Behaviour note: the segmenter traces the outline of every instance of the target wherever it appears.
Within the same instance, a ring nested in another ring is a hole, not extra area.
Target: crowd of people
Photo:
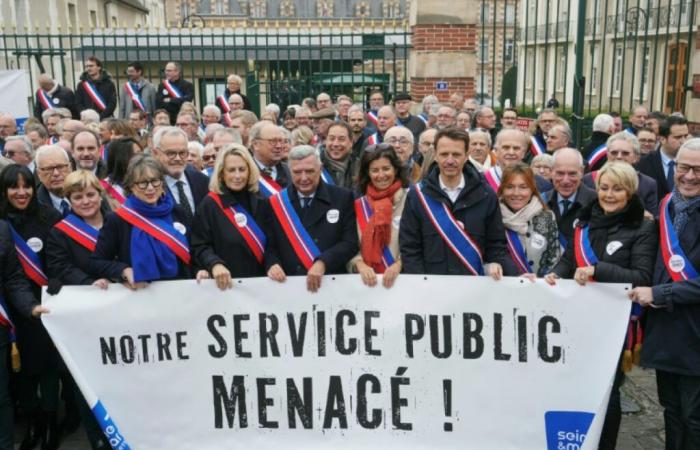
[[[192,84],[182,78],[180,64],[170,61],[157,88],[143,78],[143,66],[132,62],[120,95],[98,58],[90,57],[75,93],[42,74],[33,118],[18,136],[13,116],[0,115],[2,155],[0,178],[0,271],[5,302],[0,303],[0,410],[0,449],[13,449],[13,412],[15,408],[30,419],[20,448],[58,449],[62,433],[74,432],[82,420],[93,448],[110,448],[38,317],[48,312],[39,302],[43,285],[53,294],[66,285],[92,285],[101,290],[116,282],[136,291],[157,280],[212,279],[221,290],[232,289],[234,278],[267,277],[282,284],[288,276],[304,276],[309,292],[321,290],[325,274],[356,273],[363,284],[391,288],[401,274],[425,274],[541,278],[551,285],[568,278],[584,286],[589,281],[631,283],[634,303],[599,446],[614,449],[621,420],[620,386],[633,361],[656,369],[660,401],[665,411],[667,449],[700,449],[700,345],[700,298],[700,139],[691,137],[686,118],[634,108],[624,129],[619,114],[599,114],[593,121],[593,135],[580,152],[572,146],[571,128],[555,109],[542,109],[528,132],[516,127],[517,110],[506,108],[499,119],[495,111],[455,92],[445,104],[428,95],[416,106],[408,93],[396,93],[389,105],[380,91],[370,94],[367,108],[348,97],[322,94],[281,111],[272,103],[256,116],[236,74],[228,76],[226,91],[211,105],[195,106]],[[65,418],[58,422],[59,401],[65,402]]]

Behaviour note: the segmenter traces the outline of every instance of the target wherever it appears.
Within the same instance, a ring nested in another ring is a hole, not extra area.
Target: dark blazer
[[[574,232],[574,223],[577,218],[579,211],[593,202],[597,200],[597,193],[593,190],[581,183],[577,192],[576,198],[574,202],[570,207],[566,214],[562,216],[560,213],[556,191],[552,190],[545,192],[544,197],[547,205],[555,214],[559,231],[565,238],[568,244],[572,239]]]
[[[54,227],[49,233],[46,252],[47,256],[47,275],[51,280],[55,279],[62,285],[91,285],[96,279],[91,273],[91,263],[90,258],[92,252],[71,238],[62,231]]]
[[[57,99],[58,103],[52,102],[53,106],[56,108],[60,107],[69,109],[71,112],[74,119],[79,119],[79,112],[77,108],[75,94],[70,88],[59,85],[55,92],[51,96],[53,101]],[[45,109],[39,98],[38,91],[35,95],[34,117],[41,121],[42,119],[42,114]]]
[[[580,210],[578,227],[589,224],[589,239],[594,252],[599,261],[595,268],[594,279],[599,282],[630,283],[634,286],[648,286],[651,282],[658,241],[658,233],[654,222],[644,219],[644,208],[639,197],[635,195],[631,199],[626,209],[616,214],[605,216],[597,201]],[[577,267],[574,250],[574,240],[570,239],[564,254],[552,271],[562,278],[572,278]]]
[[[8,299],[11,306],[16,312],[27,319],[31,317],[31,311],[38,303],[38,299],[33,295],[30,284],[24,273],[15,250],[15,246],[10,231],[9,227],[6,221],[0,219],[0,284],[4,298]]]
[[[696,278],[688,281],[673,282],[663,262],[660,247],[656,259],[652,289],[655,308],[646,308],[647,319],[642,354],[642,365],[678,374],[700,377],[700,348],[697,344],[700,340],[700,279]],[[696,270],[700,271],[700,206],[690,212],[690,219],[679,239],[684,252]],[[670,216],[675,217],[672,203],[670,207]]]
[[[656,150],[645,155],[637,164],[637,170],[655,180],[657,184],[657,193],[659,201],[665,197],[670,191],[664,171],[660,153],[661,150]]]
[[[209,192],[209,178],[201,172],[191,166],[187,165],[184,172],[185,175],[192,193],[195,204],[195,212],[202,200],[206,197]],[[169,189],[166,185],[166,189],[169,193]],[[173,195],[174,200],[178,198]]]
[[[81,76],[75,92],[78,112],[88,109],[93,109],[99,113],[101,119],[112,117],[117,105],[116,89],[111,77],[106,71],[102,71],[99,80],[90,80],[102,97],[106,105],[106,109],[101,111],[92,100],[84,88],[83,81],[90,79],[85,71]]]
[[[282,187],[288,187],[291,183],[291,175],[287,163],[283,162],[280,162],[275,165],[276,173],[276,177],[275,181]],[[258,166],[259,170],[262,168]]]
[[[287,187],[292,205],[299,216],[303,225],[319,249],[321,253],[318,259],[324,262],[326,266],[326,274],[333,274],[344,273],[348,261],[358,253],[358,242],[353,195],[351,191],[335,186],[328,185],[320,181],[313,199],[306,213],[302,212],[299,197],[294,185]],[[307,269],[301,264],[288,239],[271,208],[265,222],[265,231],[268,239],[265,255],[265,265],[266,271],[275,264],[280,264],[287,275],[307,275]],[[329,222],[327,215],[330,210],[336,210],[339,214],[338,220],[334,223]]]
[[[227,88],[225,88],[223,96],[226,100],[228,102],[229,97],[235,93],[241,96],[244,104],[243,109],[250,111],[252,111],[252,105],[248,97],[240,92],[241,91],[236,92],[232,92]],[[224,112],[221,106],[218,101],[214,103],[220,110],[223,115]]]
[[[596,148],[605,143],[610,136],[610,134],[604,132],[598,131],[594,131],[591,136],[591,138],[584,146],[582,150],[582,155],[585,161],[587,161],[590,155]],[[587,166],[587,170],[591,171],[595,170],[599,170],[607,161],[607,157],[604,157],[599,160],[599,162],[592,167]]]
[[[132,225],[125,221],[115,213],[109,213],[105,218],[103,227],[100,231],[95,251],[90,257],[91,272],[95,278],[105,278],[116,281],[121,281],[123,269],[131,266],[131,235]],[[186,235],[188,242],[190,241],[191,225],[186,216],[179,206],[175,206],[172,213],[174,221],[183,224],[186,228]],[[192,277],[192,271],[189,265],[185,265],[178,257],[178,275],[173,279],[188,279]]]
[[[516,275],[517,271],[512,260],[508,255],[505,233],[497,197],[481,175],[471,163],[467,163],[464,168],[465,187],[454,204],[439,186],[439,170],[434,167],[423,182],[423,193],[448,206],[455,218],[460,221],[481,250],[484,263],[500,263],[505,275]],[[469,271],[448,247],[427,215],[414,189],[408,192],[399,229],[399,243],[404,272],[419,274],[470,275]]]
[[[41,207],[50,208],[60,213],[62,212],[55,210],[49,192],[43,184],[40,184],[37,189],[37,199]]]
[[[657,184],[655,180],[644,174],[637,172],[639,183],[637,193],[639,196],[646,211],[650,212],[654,217],[658,217],[658,212],[659,200],[657,194]],[[592,189],[595,190],[595,182],[591,172],[584,175],[583,180],[583,184]]]
[[[180,92],[182,94],[182,98],[175,98],[171,97],[169,92],[165,89],[162,81],[160,82],[156,91],[156,108],[159,109],[161,108],[167,110],[169,114],[171,124],[175,124],[177,116],[181,107],[183,102],[192,102],[194,98],[194,88],[193,84],[185,80],[181,77],[177,81],[171,82]]]
[[[215,264],[223,264],[231,273],[231,277],[238,278],[265,276],[265,268],[257,260],[241,234],[223,213],[218,205],[211,197],[207,196],[202,202],[196,213],[192,229],[192,253],[198,265],[210,272]],[[224,208],[230,208],[233,204],[238,204],[245,208],[255,221],[259,228],[263,229],[268,207],[264,198],[260,194],[247,192],[235,193],[227,190],[220,196]]]

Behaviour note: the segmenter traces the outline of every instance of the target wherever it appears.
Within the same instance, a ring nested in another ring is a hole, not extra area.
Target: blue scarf
[[[136,227],[132,227],[130,246],[131,261],[135,282],[175,278],[178,273],[178,265],[177,256],[164,244],[147,233]],[[164,229],[177,233],[173,226],[172,211],[175,203],[171,195],[167,194],[159,199],[156,205],[150,205],[138,199],[134,195],[129,195],[124,204]]]
[[[674,188],[672,200],[675,214],[673,221],[673,225],[676,232],[679,236],[683,233],[690,219],[690,215],[696,207],[700,206],[700,197],[696,197],[689,199],[684,199],[681,195],[677,188]]]

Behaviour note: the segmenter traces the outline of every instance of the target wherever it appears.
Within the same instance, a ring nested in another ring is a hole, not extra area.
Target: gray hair
[[[49,118],[52,117],[57,116],[62,117],[62,116],[55,108],[53,109],[48,109],[42,112],[41,116],[42,118],[42,123],[46,124]],[[3,115],[6,116],[6,114]]]
[[[274,114],[278,117],[280,114],[280,106],[275,103],[270,103],[265,106],[265,110],[266,112],[270,112]]]
[[[235,143],[240,144],[242,143],[242,139],[240,134],[237,130],[230,128],[221,127],[214,130],[211,136],[212,142],[217,136],[227,135],[231,136]]]
[[[57,134],[62,135],[63,133],[63,129],[65,125],[70,119],[68,119],[62,118],[56,125],[55,129],[56,129]]]
[[[572,139],[572,132],[570,127],[567,123],[563,122],[555,125],[551,127],[550,132],[555,129],[561,130],[567,139],[567,142],[571,143]]]
[[[33,148],[30,140],[25,136],[16,135],[14,136],[10,136],[6,138],[5,139],[5,144],[16,141],[19,141],[23,143],[26,151],[30,156],[33,154]]]
[[[569,147],[564,147],[554,152],[552,156],[553,160],[553,166],[556,165],[557,159],[559,155],[560,158],[562,154],[570,153],[575,154],[578,160],[579,168],[584,169],[584,162],[582,154],[577,150],[573,148]]]
[[[189,141],[188,137],[184,131],[177,127],[171,126],[159,128],[153,137],[153,147],[159,149],[161,142],[162,138],[166,136],[178,136],[187,142]]]
[[[68,164],[70,164],[70,159],[68,154],[66,150],[60,146],[55,144],[48,145],[43,145],[38,148],[35,155],[35,163],[37,168],[40,168],[40,162],[41,158],[50,154],[56,153],[60,153],[65,159]]]
[[[695,137],[695,138],[688,139],[680,148],[677,154],[676,159],[677,160],[681,153],[681,151],[700,151],[700,138]]]
[[[362,106],[357,104],[353,104],[348,110],[348,115],[352,112],[359,112],[363,114],[364,114],[364,110]]]
[[[309,145],[299,145],[292,148],[289,153],[288,157],[289,161],[297,161],[302,160],[310,156],[315,156],[315,160],[319,166],[322,164],[318,151],[313,147]]]
[[[496,136],[494,147],[498,147],[501,140],[505,135],[510,134],[517,134],[523,145],[526,150],[529,146],[530,140],[529,135],[525,132],[519,129],[515,128],[516,129],[502,129]]]
[[[55,108],[55,112],[56,110],[60,116],[61,115],[63,118],[70,119],[72,118],[72,113],[68,108],[58,107],[60,108]]]
[[[233,81],[240,85],[242,84],[242,78],[239,76],[235,74],[231,74],[227,76],[227,81]]]
[[[86,109],[80,112],[80,120],[87,123],[93,123],[97,124],[100,122],[100,118],[99,113],[93,109]]]
[[[487,145],[490,149],[492,146],[492,142],[490,133],[480,129],[476,129],[468,132],[471,141],[472,138],[478,137],[482,137],[486,140],[487,144]]]
[[[123,183],[124,189],[130,195],[132,186],[148,171],[152,172],[154,176],[164,182],[166,170],[162,163],[150,155],[140,154],[133,157],[133,158],[129,164]]]
[[[614,127],[614,121],[613,117],[608,114],[603,113],[597,115],[594,119],[592,125],[592,131],[604,132],[608,133],[610,129]]]
[[[207,104],[209,105],[205,105],[203,109],[203,113],[212,112],[216,114],[220,119],[221,115],[221,112],[217,106],[212,104]]]
[[[554,157],[550,154],[548,154],[544,153],[546,154],[541,154],[536,156],[532,158],[530,165],[533,166],[536,164],[541,162],[547,164],[550,168],[553,167],[554,163]]]
[[[424,108],[426,104],[429,104],[433,105],[439,102],[438,98],[434,95],[426,95],[422,100],[422,105]]]
[[[250,128],[249,135],[249,142],[256,140],[260,140],[263,128],[268,126],[277,127],[276,125],[272,124],[268,121],[261,121],[256,123]]]
[[[619,141],[623,141],[629,143],[633,148],[634,153],[637,155],[641,155],[641,149],[639,141],[637,137],[625,131],[623,131],[612,135],[608,138],[606,142],[606,146],[608,147],[614,142]]]
[[[204,150],[204,146],[200,143],[196,141],[192,141],[188,142],[188,150],[196,150],[200,157],[203,155]]]
[[[285,136],[289,143],[290,144],[292,144],[292,132],[281,126],[279,126],[279,128]]]

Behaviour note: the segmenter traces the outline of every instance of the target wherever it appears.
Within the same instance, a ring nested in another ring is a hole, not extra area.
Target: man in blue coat
[[[656,369],[656,375],[659,400],[664,409],[666,449],[700,449],[700,275],[700,174],[700,139],[695,138],[686,142],[677,153],[673,190],[668,198],[662,202],[660,209],[660,223],[661,243],[655,268],[653,287],[637,287],[631,291],[629,298],[647,307],[647,322],[642,350],[642,366]]]
[[[469,135],[463,130],[452,126],[438,131],[435,137],[435,161],[437,165],[423,182],[415,186],[409,191],[400,223],[399,240],[404,272],[418,274],[467,275],[488,275],[498,280],[502,275],[513,275],[517,273],[507,252],[505,231],[496,194],[486,183],[475,167],[468,160]]]
[[[320,287],[323,274],[344,273],[347,262],[358,252],[358,242],[353,198],[352,191],[325,183],[321,179],[322,164],[319,155],[313,147],[303,145],[292,148],[288,156],[292,185],[269,198],[271,211],[264,227],[267,238],[267,245],[265,251],[265,265],[269,278],[281,282],[285,280],[287,275],[306,275],[308,291],[316,292]]]

